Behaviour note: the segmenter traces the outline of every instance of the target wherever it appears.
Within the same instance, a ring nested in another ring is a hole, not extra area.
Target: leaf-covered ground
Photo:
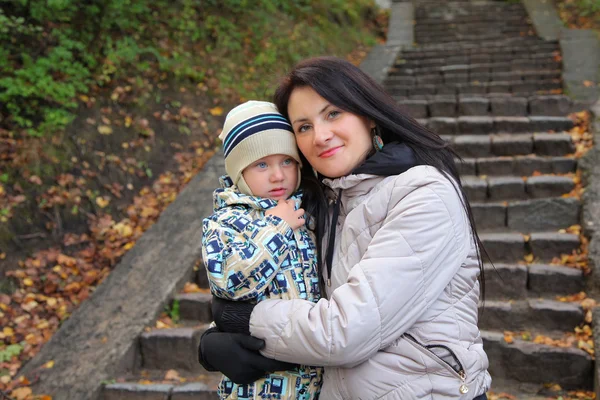
[[[27,380],[18,375],[19,368],[37,353],[82,301],[86,300],[136,241],[158,218],[162,212],[215,152],[216,140],[226,111],[245,98],[236,91],[222,85],[209,68],[204,80],[199,83],[182,80],[156,70],[117,79],[103,86],[93,86],[88,93],[79,95],[77,117],[65,131],[42,137],[32,137],[17,131],[0,128],[0,239],[10,237],[9,246],[0,247],[0,272],[6,271],[0,285],[0,391],[7,392],[14,399],[52,399],[48,396],[32,394]],[[357,64],[366,56],[369,46],[360,44],[346,58]],[[377,26],[386,25],[386,15],[380,14]],[[157,323],[170,324],[171,320],[161,318]],[[191,287],[185,290],[195,291],[199,289]],[[51,362],[45,368],[54,368]]]

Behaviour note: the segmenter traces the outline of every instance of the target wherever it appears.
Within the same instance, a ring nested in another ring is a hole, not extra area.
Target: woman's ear
[[[369,127],[372,131],[372,129],[376,128],[376,124],[375,121],[371,120],[369,122]]]

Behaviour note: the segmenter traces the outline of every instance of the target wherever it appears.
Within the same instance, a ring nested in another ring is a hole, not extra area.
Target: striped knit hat
[[[252,163],[266,156],[277,154],[282,154],[290,156],[298,162],[298,174],[300,170],[301,164],[292,127],[289,123],[278,111],[273,103],[258,101],[249,101],[232,109],[226,117],[223,129],[219,137],[223,143],[226,172],[241,192],[249,195],[253,195],[242,175],[243,170]],[[301,182],[298,178],[298,187]]]

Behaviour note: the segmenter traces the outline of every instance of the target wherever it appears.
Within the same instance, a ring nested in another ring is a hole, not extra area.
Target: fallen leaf
[[[15,400],[26,400],[27,398],[28,397],[32,395],[32,391],[31,388],[27,387],[21,387],[16,389],[11,392],[11,396],[15,398]]]
[[[220,116],[222,115],[224,110],[223,109],[223,108],[218,106],[210,109],[209,108],[209,113],[214,116]]]
[[[102,197],[97,197],[96,199],[96,203],[100,208],[104,208],[107,207],[110,202],[110,199]]]
[[[44,368],[49,369],[53,368],[55,363],[54,360],[51,360],[49,361],[44,364]]]
[[[97,129],[100,134],[105,135],[109,135],[113,133],[113,132],[112,128],[106,125],[99,125]]]
[[[169,380],[178,381],[180,378],[179,374],[176,370],[170,369],[172,370],[168,370],[165,375],[165,380]]]

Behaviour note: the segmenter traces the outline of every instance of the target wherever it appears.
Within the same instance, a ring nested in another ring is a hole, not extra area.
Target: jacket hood
[[[221,187],[215,190],[213,194],[213,211],[215,212],[225,207],[238,206],[259,210],[267,210],[277,205],[277,201],[272,199],[249,195],[241,193],[233,183],[230,177],[226,175],[222,175],[219,179]],[[300,191],[296,191],[290,198],[296,202],[296,208],[300,207],[301,199]]]
[[[419,164],[413,150],[409,146],[404,143],[396,142],[392,142],[385,145],[382,149],[366,159],[364,163],[357,167],[352,173],[356,175],[361,174],[367,174],[381,176],[387,176],[398,175]]]

